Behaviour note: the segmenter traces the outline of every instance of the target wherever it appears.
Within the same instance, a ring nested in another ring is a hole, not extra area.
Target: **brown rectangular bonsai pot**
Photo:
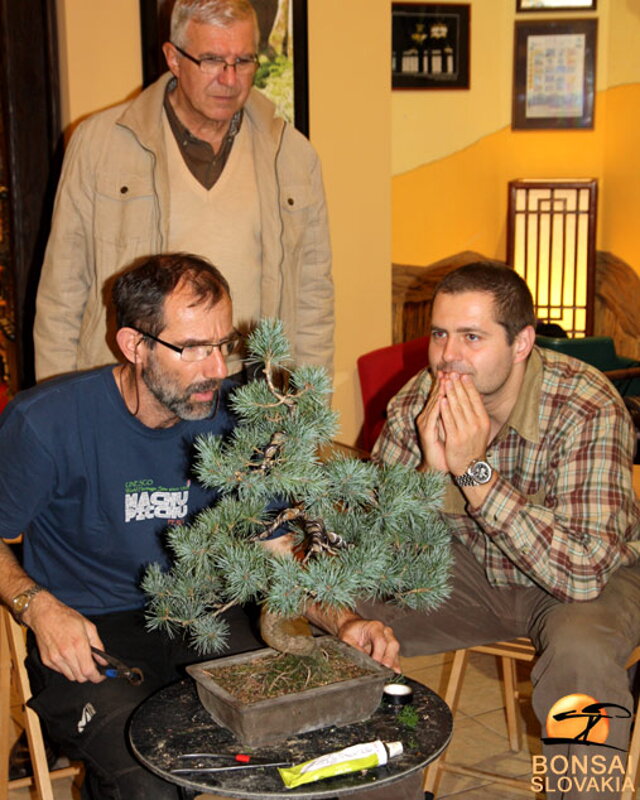
[[[364,720],[371,716],[379,704],[384,684],[395,674],[365,654],[329,636],[319,638],[319,643],[329,640],[356,663],[369,671],[366,675],[293,694],[261,700],[248,704],[241,702],[216,683],[207,670],[243,663],[275,654],[275,650],[268,648],[188,666],[187,671],[196,682],[198,695],[203,705],[218,724],[228,729],[246,746],[255,747],[276,743],[293,735],[334,725],[341,726]]]

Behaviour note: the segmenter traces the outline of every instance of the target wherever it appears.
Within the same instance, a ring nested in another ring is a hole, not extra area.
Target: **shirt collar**
[[[534,347],[529,357],[521,387],[515,404],[506,423],[510,427],[523,438],[538,444],[540,440],[540,432],[538,410],[539,412],[542,386],[543,368],[542,358],[537,347]]]

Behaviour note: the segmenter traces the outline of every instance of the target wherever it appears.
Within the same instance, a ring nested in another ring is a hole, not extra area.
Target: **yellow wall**
[[[610,89],[607,93],[608,115],[605,150],[606,175],[605,188],[600,205],[601,249],[611,251],[630,264],[640,275],[640,227],[638,223],[640,216],[640,150],[638,146],[638,133],[640,129],[640,83]]]
[[[336,365],[334,406],[341,412],[342,441],[355,442],[362,416],[355,362],[358,355],[390,342],[390,272],[391,250],[390,217],[391,132],[389,123],[391,95],[388,68],[390,33],[389,0],[308,0],[310,113],[311,139],[321,155],[329,204],[336,290]],[[60,31],[64,125],[72,127],[85,115],[125,99],[141,85],[141,73],[138,0],[57,0]]]
[[[361,424],[361,405],[355,362],[358,355],[391,342],[391,296],[390,273],[391,249],[390,216],[391,129],[389,124],[391,97],[388,54],[391,34],[388,0],[309,0],[309,50],[310,124],[311,138],[322,159],[330,213],[336,292],[336,388],[334,406],[341,412],[342,440],[353,442]]]
[[[506,250],[507,181],[516,178],[598,177],[600,207],[597,246],[615,253],[640,271],[640,226],[633,224],[640,211],[640,159],[637,146],[640,80],[640,4],[619,0],[599,4],[599,12],[574,14],[573,18],[598,18],[597,87],[594,130],[516,131],[510,130],[514,21],[572,18],[571,14],[516,14],[512,0],[471,0],[471,87],[469,91],[394,92],[392,102],[392,153],[393,261],[424,265],[468,248],[492,257],[505,258]]]
[[[57,0],[57,16],[60,57],[60,73],[63,128],[72,127],[90,113],[122,101],[140,88],[142,80],[139,5],[137,0]]]
[[[463,150],[393,178],[393,261],[400,263],[425,265],[463,250],[475,250],[489,257],[504,258],[506,253],[507,186],[509,180],[516,178],[575,177],[598,177],[602,188],[604,145],[604,125],[600,124],[603,103],[599,97],[596,107],[596,126],[594,131],[571,134],[563,131],[520,132],[512,133],[509,127],[488,135]]]

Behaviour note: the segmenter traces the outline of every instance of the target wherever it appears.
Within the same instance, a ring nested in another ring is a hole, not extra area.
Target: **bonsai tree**
[[[218,488],[222,497],[215,506],[201,512],[190,525],[172,528],[167,535],[174,562],[168,572],[153,564],[147,571],[142,586],[149,596],[148,626],[173,632],[185,628],[198,652],[216,654],[224,649],[229,631],[221,616],[230,606],[256,601],[263,605],[262,633],[268,644],[292,653],[309,650],[310,636],[298,647],[290,636],[278,636],[278,622],[302,615],[310,602],[329,610],[353,608],[358,598],[387,599],[417,609],[433,609],[447,596],[451,556],[448,533],[437,512],[443,488],[441,477],[401,466],[386,467],[335,453],[321,459],[320,452],[337,432],[337,414],[327,406],[332,384],[324,369],[317,367],[290,368],[289,346],[280,322],[266,319],[249,338],[247,364],[258,368],[263,377],[235,390],[230,402],[239,422],[229,438],[202,437],[197,444],[196,476],[205,486]]]

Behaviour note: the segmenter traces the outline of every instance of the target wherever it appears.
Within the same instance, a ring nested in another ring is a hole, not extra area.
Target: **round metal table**
[[[193,681],[188,679],[165,688],[150,697],[135,711],[130,723],[129,736],[135,754],[147,768],[163,778],[195,793],[203,792],[248,800],[261,800],[331,798],[359,792],[393,783],[422,768],[438,757],[448,744],[452,733],[452,719],[450,709],[438,695],[423,685],[409,681],[414,693],[412,703],[419,716],[417,727],[409,728],[399,721],[397,708],[383,702],[368,720],[339,728],[329,727],[291,737],[276,745],[248,750],[241,745],[230,732],[215,723],[198,699]],[[214,766],[213,760],[179,759],[182,753],[226,753],[250,752],[258,760],[283,761],[297,764],[326,753],[375,739],[403,742],[404,754],[389,761],[386,766],[358,773],[334,777],[292,789],[286,789],[276,767],[263,767],[212,773],[172,774],[171,769],[187,766]]]

